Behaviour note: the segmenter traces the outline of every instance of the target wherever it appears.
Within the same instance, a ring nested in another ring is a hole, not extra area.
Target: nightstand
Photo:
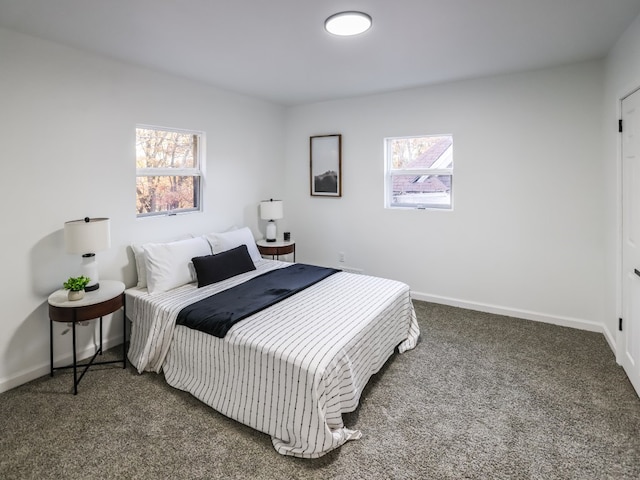
[[[77,386],[90,366],[94,365],[118,363],[122,362],[123,368],[126,368],[126,311],[124,290],[126,286],[121,281],[100,280],[100,289],[86,293],[82,299],[70,302],[67,298],[68,291],[63,289],[56,291],[48,297],[50,324],[50,364],[51,368],[50,375],[53,376],[55,370],[73,368],[73,385],[74,395],[77,395]],[[102,354],[102,317],[120,309],[124,308],[123,317],[123,356],[122,360],[95,362],[96,355]],[[100,345],[91,359],[87,363],[77,364],[76,341],[76,323],[99,318],[100,338]],[[73,364],[61,367],[53,367],[53,322],[71,323],[72,332],[73,354]],[[78,370],[80,366],[84,368],[78,378]]]
[[[295,241],[282,241],[268,242],[263,239],[256,242],[258,249],[261,255],[271,255],[273,260],[277,255],[278,259],[280,255],[293,254],[293,260],[295,263],[295,252],[296,250]]]

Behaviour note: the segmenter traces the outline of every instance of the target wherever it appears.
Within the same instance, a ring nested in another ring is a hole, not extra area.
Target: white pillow
[[[132,251],[133,251],[136,265],[137,279],[137,288],[147,288],[147,277],[146,258],[144,250],[144,244],[136,243],[131,245]],[[181,240],[194,237],[190,234],[185,234],[180,236],[173,241]]]
[[[251,231],[247,226],[236,230],[219,233],[211,233],[206,235],[205,237],[211,245],[212,252],[215,254],[235,248],[241,245],[246,245],[249,253],[253,261],[255,262],[262,259],[262,258],[257,248],[255,240]]]
[[[208,242],[202,237],[197,237],[168,243],[148,244],[142,245],[146,258],[147,280],[147,289],[150,294],[166,291],[196,281],[191,260],[193,257],[211,255],[211,249]]]
[[[131,247],[134,254],[136,266],[137,278],[137,288],[144,288],[147,286],[146,271],[146,258],[144,253],[143,244],[132,244]]]

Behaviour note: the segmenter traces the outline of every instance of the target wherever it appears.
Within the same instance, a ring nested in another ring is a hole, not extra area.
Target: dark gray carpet
[[[273,450],[269,437],[224,417],[187,394],[167,386],[162,376],[109,366],[92,368],[81,382],[78,396],[71,395],[71,373],[58,372],[0,395],[0,479],[174,478],[277,479],[520,479],[640,479],[640,402],[602,335],[598,334],[415,301],[423,338],[415,350],[393,357],[367,387],[358,410],[345,416],[345,425],[362,430],[364,436],[319,459],[307,460],[280,456]]]

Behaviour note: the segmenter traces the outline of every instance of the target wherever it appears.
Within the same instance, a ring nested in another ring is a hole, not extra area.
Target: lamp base
[[[276,226],[275,221],[271,220],[267,223],[266,232],[266,241],[269,242],[275,242],[276,240]]]
[[[87,292],[92,291],[99,289],[99,281],[97,264],[95,255],[94,253],[82,254],[82,275],[90,279],[89,284],[85,286],[84,290]]]

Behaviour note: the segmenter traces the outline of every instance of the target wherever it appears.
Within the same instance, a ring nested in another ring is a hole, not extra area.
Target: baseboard
[[[50,365],[48,361],[46,363],[20,372],[10,377],[6,378],[0,379],[0,393],[14,388],[43,376],[50,374]],[[123,339],[122,335],[117,335],[111,338],[107,338],[103,339],[103,351],[123,344]],[[61,356],[57,356],[54,360],[54,365],[64,365],[72,363],[73,355],[71,351]],[[78,361],[90,358],[95,352],[95,346],[88,346],[85,350],[78,352]]]
[[[617,346],[616,336],[605,326],[603,326],[603,334],[613,353],[617,360],[617,349],[616,344]]]
[[[589,331],[603,333],[611,346],[611,341],[607,336],[604,325],[595,322],[568,317],[550,315],[526,310],[517,309],[475,302],[471,302],[447,297],[426,294],[418,292],[411,293],[413,299],[463,308],[478,311],[530,320]]]

